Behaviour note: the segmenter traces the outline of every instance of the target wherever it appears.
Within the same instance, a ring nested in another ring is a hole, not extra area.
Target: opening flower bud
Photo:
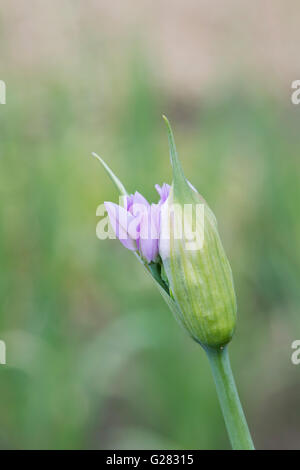
[[[119,206],[111,201],[105,203],[112,230],[124,247],[132,251],[156,284],[162,296],[177,320],[189,333],[191,337],[203,346],[209,358],[224,418],[233,449],[255,449],[239,399],[232,374],[226,345],[232,338],[236,323],[236,302],[231,269],[218,233],[216,218],[205,201],[191,184],[186,180],[177,154],[172,131],[168,120],[164,117],[167,124],[171,161],[173,169],[173,183],[171,187],[167,184],[154,185],[160,197],[159,202],[150,204],[139,192],[129,194],[119,179],[97,153],[92,154],[99,160],[114,183],[121,197]]]

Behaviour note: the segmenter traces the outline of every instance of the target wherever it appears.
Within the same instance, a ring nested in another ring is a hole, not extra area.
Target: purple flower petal
[[[133,196],[133,204],[141,204],[146,206],[147,207],[151,206],[150,205],[148,201],[137,191],[136,191]]]
[[[156,185],[156,188],[161,198],[158,204],[150,204],[137,190],[134,194],[125,196],[124,207],[122,207],[110,202],[106,202],[105,206],[109,216],[112,227],[116,235],[125,247],[133,251],[138,250],[143,258],[149,263],[156,260],[159,252],[160,215],[162,205],[168,197],[170,189],[169,185],[165,183],[162,186]]]
[[[133,195],[129,195],[125,196],[124,206],[126,210],[130,212],[131,207],[133,203]]]
[[[168,197],[169,195],[170,189],[170,185],[164,182],[161,188],[158,184],[155,185],[155,189],[156,189],[160,197],[160,199],[159,203],[164,203]]]
[[[145,210],[142,215],[140,225],[140,236],[138,240],[138,244],[139,250],[142,256],[149,262],[153,261],[157,258],[158,254],[159,242],[159,216],[160,208],[157,204],[153,204]]]
[[[134,235],[133,227],[136,222],[134,217],[127,211],[122,207],[114,203],[110,202],[105,202],[104,204],[108,214],[110,221],[112,227],[114,232],[117,237],[126,248],[133,251],[137,251],[137,247]]]

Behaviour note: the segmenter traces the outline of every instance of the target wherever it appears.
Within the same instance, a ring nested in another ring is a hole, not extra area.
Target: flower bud
[[[161,210],[160,244],[159,250],[169,285],[170,294],[177,307],[179,319],[193,338],[204,346],[216,348],[221,347],[231,340],[236,325],[236,302],[231,269],[219,236],[215,217],[205,201],[187,181],[184,176],[176,151],[173,135],[169,123],[165,117],[168,127],[170,153],[173,170],[173,184],[168,197]]]

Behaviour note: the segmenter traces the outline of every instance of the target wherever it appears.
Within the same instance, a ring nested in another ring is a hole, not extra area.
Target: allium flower
[[[101,158],[94,154],[100,161],[116,185],[122,197],[122,205],[106,201],[105,205],[114,232],[124,246],[135,253],[156,283],[164,299],[179,322],[194,340],[201,344],[209,357],[225,421],[232,445],[235,449],[252,449],[253,445],[234,382],[231,370],[226,346],[232,338],[236,322],[236,302],[231,269],[219,236],[216,219],[206,202],[185,177],[177,154],[173,134],[168,120],[164,118],[167,124],[171,160],[173,171],[172,187],[165,183],[161,186],[155,186],[160,198],[158,202],[150,204],[138,191],[129,195],[123,185]],[[198,217],[198,207],[203,208],[203,217]],[[195,242],[191,245],[190,234],[195,235]]]
[[[116,235],[124,246],[128,249],[133,251],[137,251],[144,260],[148,263],[154,262],[158,260],[159,248],[160,220],[160,214],[162,205],[166,200],[169,194],[170,186],[164,183],[161,188],[158,184],[154,186],[161,197],[157,204],[150,204],[137,190],[134,194],[123,196],[124,207],[111,202],[104,202],[110,221],[111,225]]]

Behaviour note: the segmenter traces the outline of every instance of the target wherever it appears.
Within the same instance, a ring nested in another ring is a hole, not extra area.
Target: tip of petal
[[[159,204],[165,202],[169,195],[170,189],[170,185],[166,183],[163,183],[161,187],[159,184],[155,184],[155,188],[158,193],[160,197],[160,199]]]

